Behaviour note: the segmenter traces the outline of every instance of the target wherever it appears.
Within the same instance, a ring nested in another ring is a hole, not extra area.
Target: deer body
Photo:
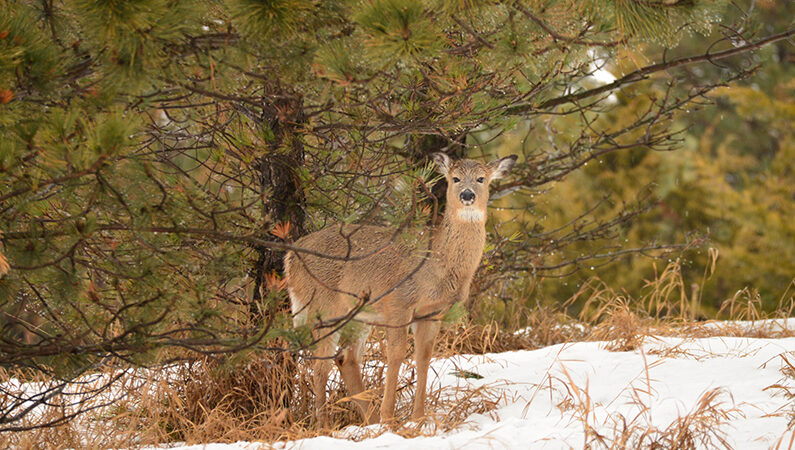
[[[507,173],[517,158],[513,155],[486,165],[472,160],[451,161],[445,154],[434,154],[437,167],[448,179],[447,210],[439,227],[419,233],[397,233],[395,229],[364,225],[335,225],[301,238],[294,245],[324,255],[320,256],[290,251],[285,258],[285,269],[295,326],[314,323],[313,335],[318,342],[313,352],[313,384],[319,421],[325,422],[325,390],[332,357],[339,368],[345,385],[355,399],[366,422],[373,422],[374,415],[369,401],[356,396],[364,390],[360,365],[362,348],[372,326],[383,326],[386,336],[387,371],[380,416],[382,423],[393,418],[399,369],[407,349],[408,325],[414,330],[417,385],[412,416],[417,419],[423,417],[428,365],[441,316],[456,302],[466,300],[472,279],[481,259],[486,239],[485,224],[489,182]],[[342,333],[338,326],[350,317],[359,324],[352,332]]]

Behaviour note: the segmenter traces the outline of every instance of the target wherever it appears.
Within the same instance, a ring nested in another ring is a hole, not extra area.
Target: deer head
[[[482,222],[486,220],[486,209],[489,197],[489,185],[493,180],[501,178],[509,172],[515,163],[518,157],[513,155],[491,161],[487,164],[468,159],[453,161],[444,153],[433,153],[433,158],[439,172],[446,177],[448,185],[447,194],[447,214],[453,219],[474,222]]]

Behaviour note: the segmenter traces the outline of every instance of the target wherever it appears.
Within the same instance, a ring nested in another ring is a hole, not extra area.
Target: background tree
[[[792,213],[793,184],[786,181],[792,174],[792,86],[791,44],[783,40],[756,53],[751,61],[725,60],[719,63],[684,68],[679,75],[689,84],[702,85],[744,63],[754,66],[754,76],[714,90],[700,105],[690,104],[687,112],[674,120],[673,127],[682,130],[676,152],[655,152],[645,146],[606,156],[550,188],[554,195],[542,196],[528,216],[530,222],[537,220],[550,229],[561,226],[593,207],[595,216],[605,222],[644,192],[655,207],[629,224],[624,224],[615,234],[623,248],[639,248],[650,242],[671,243],[706,238],[707,242],[675,256],[683,263],[687,294],[702,300],[698,316],[712,318],[724,302],[749,285],[759,290],[748,297],[769,310],[792,298],[791,284],[795,276],[793,229],[788,218]],[[656,261],[636,252],[602,268],[599,261],[579,261],[579,271],[571,277],[555,278],[555,271],[540,271],[550,275],[527,300],[531,302],[552,302],[572,297],[588,278],[596,275],[610,285],[623,286],[628,292],[637,292],[652,275]],[[724,24],[734,23],[737,29],[773,32],[789,27],[794,5],[771,2],[753,2],[756,13],[752,18],[732,7],[724,17]],[[622,124],[647,107],[646,86],[635,85],[612,96],[611,109],[601,120]],[[692,292],[689,283],[700,283],[710,255],[705,246],[717,248],[721,260],[702,293]],[[575,260],[581,254],[588,254],[596,242],[582,241],[565,250],[561,260]],[[507,145],[520,145],[525,140],[543,141],[546,130],[536,130],[528,135],[514,136]],[[617,59],[606,62],[604,69],[616,75],[635,67]],[[674,52],[694,53],[702,44],[701,39],[684,39]],[[632,53],[634,58],[644,59],[658,50],[653,45]],[[736,39],[725,26],[714,29],[711,39],[719,39],[722,34]],[[602,244],[611,247],[617,242],[609,239]]]
[[[65,381],[100,364],[161,362],[194,355],[283,349],[308,344],[291,330],[279,279],[280,255],[292,240],[333,220],[411,225],[429,221],[431,170],[423,163],[431,151],[473,156],[504,151],[506,131],[520,130],[536,137],[525,141],[516,177],[497,187],[496,198],[511,193],[522,210],[553,182],[613,154],[675,149],[682,135],[681,113],[699,103],[710,90],[748,75],[754,68],[740,61],[700,79],[689,78],[687,68],[737,58],[793,35],[792,29],[758,30],[730,22],[720,26],[725,36],[674,57],[657,49],[674,47],[685,34],[713,31],[726,11],[726,2],[570,1],[478,2],[247,0],[33,1],[3,0],[0,26],[0,218],[4,275],[0,279],[0,359],[5,369],[29,368]],[[482,292],[505,283],[620,255],[616,232],[646,207],[642,202],[614,209],[612,217],[593,221],[584,208],[568,226],[552,230],[533,220],[492,227],[495,243],[478,285]],[[0,426],[8,429],[37,402],[47,401],[47,397],[13,399],[0,409]],[[608,60],[623,72],[614,82],[600,85],[591,75]],[[592,240],[597,246],[559,260],[561,248]],[[618,121],[612,95],[637,97]],[[672,247],[667,242],[642,244],[649,251]]]

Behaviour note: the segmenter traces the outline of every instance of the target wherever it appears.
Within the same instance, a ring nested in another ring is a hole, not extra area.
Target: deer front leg
[[[383,400],[380,410],[380,417],[382,424],[391,421],[394,417],[398,377],[401,365],[406,355],[407,341],[407,326],[386,327],[386,346],[387,368]]]
[[[440,327],[440,322],[437,320],[426,320],[415,322],[414,332],[415,350],[415,356],[417,380],[412,418],[418,420],[425,416],[425,404],[427,384],[427,376],[430,358],[431,358],[436,337]]]

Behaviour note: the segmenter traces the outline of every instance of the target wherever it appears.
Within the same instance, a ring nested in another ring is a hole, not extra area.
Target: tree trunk
[[[278,92],[271,97],[276,99],[273,104],[266,107],[263,113],[263,123],[270,127],[274,137],[263,156],[257,160],[262,192],[270,193],[263,205],[264,213],[271,225],[290,223],[288,240],[293,241],[306,234],[305,227],[305,195],[298,176],[293,168],[304,166],[304,148],[298,129],[304,120],[302,98],[294,93]],[[250,310],[253,317],[266,316],[289,310],[289,302],[285,300],[282,304],[263,305],[263,290],[267,289],[265,278],[268,274],[284,274],[283,260],[284,252],[265,247],[256,247],[257,258],[252,269],[252,276],[256,282]]]

